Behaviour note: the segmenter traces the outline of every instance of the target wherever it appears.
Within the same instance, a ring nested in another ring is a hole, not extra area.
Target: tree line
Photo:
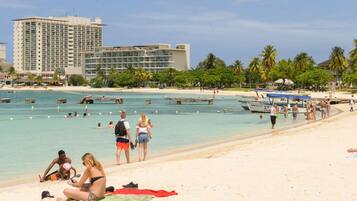
[[[151,72],[147,71],[142,68],[134,68],[130,67],[121,72],[118,71],[113,68],[106,72],[101,66],[97,66],[96,72],[96,77],[88,81],[79,75],[73,75],[67,78],[69,85],[79,86],[82,85],[89,85],[93,87],[141,87],[146,86],[159,87],[173,87],[186,88],[191,87],[212,88],[249,87],[253,88],[258,87],[264,87],[268,84],[280,79],[284,82],[289,79],[294,82],[293,88],[303,88],[313,90],[325,90],[330,82],[333,82],[340,87],[357,85],[357,38],[354,42],[354,47],[345,57],[345,51],[340,47],[332,47],[328,60],[317,65],[311,55],[305,52],[300,52],[293,58],[277,60],[278,50],[272,45],[267,45],[258,56],[252,58],[250,62],[245,66],[239,59],[228,65],[220,58],[211,53],[194,68],[186,71],[178,71],[173,68],[166,69],[159,72]],[[52,83],[59,83],[64,74],[63,70],[56,70],[53,77]],[[43,77],[29,74],[28,79],[33,82],[41,82]],[[16,76],[14,69],[12,67],[9,74]],[[280,86],[285,86],[284,83]]]
[[[154,73],[145,70],[141,68],[135,69],[130,67],[121,73],[113,69],[106,73],[99,65],[97,68],[97,76],[88,83],[93,87],[139,87],[151,85],[156,86],[163,86],[184,88],[191,87],[213,88],[214,87],[222,88],[237,87],[264,87],[269,83],[273,83],[275,80],[282,79],[284,83],[288,79],[294,82],[293,88],[303,88],[313,90],[325,90],[330,82],[334,82],[338,87],[357,85],[357,40],[353,40],[355,46],[346,57],[343,48],[337,46],[332,48],[328,60],[320,64],[316,64],[313,58],[308,53],[304,52],[299,53],[293,58],[277,60],[278,50],[272,45],[267,45],[257,57],[252,58],[246,67],[240,60],[236,60],[233,64],[228,65],[220,58],[211,53],[194,68],[186,71],[178,71],[173,68],[167,69],[160,72]],[[285,86],[283,82],[282,86]]]

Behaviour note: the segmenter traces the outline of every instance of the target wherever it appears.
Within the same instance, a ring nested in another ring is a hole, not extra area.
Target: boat
[[[0,103],[10,103],[11,101],[11,99],[9,98],[0,98]]]
[[[35,99],[31,98],[26,98],[25,101],[26,104],[32,104],[36,102]]]
[[[56,104],[63,104],[67,103],[67,99],[65,98],[58,98],[56,102],[58,103]]]
[[[289,110],[290,113],[291,111],[291,105],[297,104],[299,109],[299,113],[303,113],[306,112],[305,103],[307,101],[311,100],[311,97],[307,95],[303,95],[297,94],[299,95],[291,94],[285,94],[269,93],[268,92],[267,97],[269,101],[267,101],[267,99],[259,101],[260,100],[247,102],[248,107],[251,112],[262,113],[269,113],[272,105],[276,104],[281,107],[284,106],[288,106]]]
[[[91,97],[93,96],[86,96],[84,97],[83,97],[79,103],[80,104],[93,104],[94,102],[93,98]]]

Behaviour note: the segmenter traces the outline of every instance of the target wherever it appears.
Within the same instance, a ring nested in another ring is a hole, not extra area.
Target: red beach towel
[[[164,190],[158,190],[142,189],[132,189],[124,188],[122,189],[118,189],[116,190],[112,193],[110,194],[127,194],[144,195],[151,195],[157,197],[166,197],[176,195],[178,194],[174,191],[169,192]]]

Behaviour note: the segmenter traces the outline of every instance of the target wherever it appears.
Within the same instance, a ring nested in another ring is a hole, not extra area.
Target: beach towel
[[[174,195],[176,195],[178,194],[174,191],[169,192],[164,190],[159,190],[141,189],[132,189],[122,188],[124,189],[119,189],[115,190],[112,194],[124,194],[129,195],[127,194],[140,195],[151,195],[157,197],[166,197]]]
[[[153,196],[147,195],[106,195],[104,199],[100,199],[97,201],[148,201],[152,200]]]

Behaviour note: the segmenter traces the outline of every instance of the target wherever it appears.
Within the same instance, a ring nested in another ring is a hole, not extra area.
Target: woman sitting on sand
[[[149,123],[148,122],[148,118],[143,112],[136,127],[136,139],[138,140],[139,144],[139,161],[142,161],[142,154],[143,156],[143,160],[146,160],[147,152],[147,144],[149,140],[150,137],[150,140],[152,136],[151,133],[151,127]]]
[[[70,198],[76,200],[82,200],[93,201],[104,197],[106,185],[106,179],[104,171],[102,166],[100,162],[96,160],[94,156],[89,153],[87,153],[82,156],[83,165],[87,168],[84,173],[79,182],[75,182],[69,181],[68,184],[79,189],[66,188],[63,192],[67,198],[57,198],[57,201],[64,201]],[[89,178],[90,183],[83,183]]]

